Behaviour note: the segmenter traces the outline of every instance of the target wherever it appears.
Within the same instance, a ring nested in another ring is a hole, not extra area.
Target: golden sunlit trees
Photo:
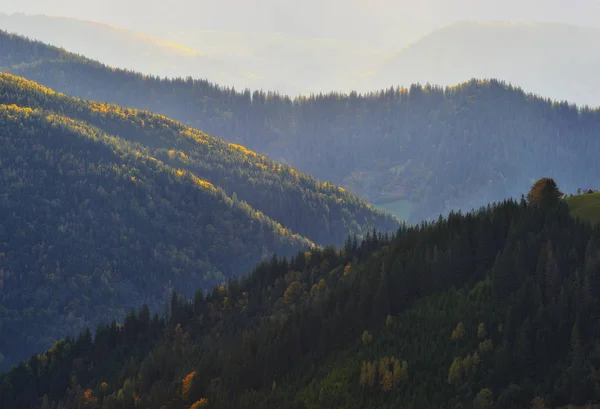
[[[462,322],[459,322],[453,331],[451,337],[452,340],[460,340],[464,338],[465,332],[464,327]]]
[[[360,378],[360,382],[361,386],[372,388],[375,386],[377,378],[377,364],[369,362],[363,362],[361,370]]]
[[[363,362],[361,369],[360,380],[360,385],[372,389],[378,384],[384,392],[388,392],[398,388],[403,384],[407,382],[409,378],[407,361],[401,361],[394,357],[385,356],[379,360],[371,362]]]

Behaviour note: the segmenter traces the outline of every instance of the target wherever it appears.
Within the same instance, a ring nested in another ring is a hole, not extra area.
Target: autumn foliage
[[[208,405],[208,401],[206,398],[202,398],[194,403],[190,406],[190,409],[197,409],[206,408]]]
[[[408,372],[408,365],[407,361],[401,361],[394,357],[389,357],[385,356],[378,361],[368,362],[363,362],[360,377],[360,384],[364,387],[373,388],[378,384],[384,392],[388,392],[400,387],[403,383],[407,382],[409,377]]]
[[[191,388],[192,382],[194,378],[196,375],[196,371],[194,371],[190,373],[182,380],[182,396],[186,399],[188,395]]]
[[[527,196],[528,202],[531,204],[539,206],[550,206],[558,202],[563,195],[563,193],[559,190],[555,181],[550,178],[542,178],[535,182]]]

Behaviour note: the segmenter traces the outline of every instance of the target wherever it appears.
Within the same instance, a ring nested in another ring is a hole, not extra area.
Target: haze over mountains
[[[327,90],[341,86],[340,75],[349,78],[357,72],[369,69],[371,62],[391,57],[391,53],[367,45],[364,41],[356,42],[341,39],[283,36],[272,33],[235,31],[216,31],[195,29],[192,33],[173,33],[159,38],[110,25],[69,18],[0,14],[0,28],[49,43],[103,62],[109,65],[160,76],[202,78],[228,87],[278,90],[292,95]]]
[[[302,37],[324,37],[355,40],[363,38],[371,42],[389,43],[413,41],[425,33],[460,20],[493,21],[558,22],[587,26],[598,26],[597,17],[600,13],[600,4],[595,0],[572,0],[567,8],[562,0],[510,0],[501,2],[494,0],[461,0],[450,2],[443,0],[376,0],[367,2],[360,0],[330,0],[326,1],[310,0],[263,0],[252,2],[225,0],[217,2],[209,0],[177,0],[167,3],[162,0],[136,0],[124,2],[116,0],[107,0],[101,3],[73,0],[59,0],[49,3],[44,0],[32,0],[21,4],[7,0],[1,0],[0,9],[7,13],[20,12],[72,17],[112,24],[162,37],[169,32],[192,34],[194,30],[215,30],[261,33],[278,33],[285,36]]]
[[[155,37],[110,25],[75,19],[60,17],[13,15],[0,14],[0,27],[6,30],[21,33],[35,39],[40,39],[67,49],[72,52],[100,60],[111,66],[132,69],[147,74],[174,77],[200,74],[224,85],[240,87],[261,87],[257,74],[243,70],[231,62],[221,61],[199,51]]]
[[[81,20],[18,15],[0,15],[0,27],[56,45],[115,66],[155,75],[203,78],[222,85],[275,91],[290,95],[337,91],[369,92],[395,85],[409,86],[417,82],[447,86],[474,78],[494,78],[510,82],[532,92],[556,99],[594,106],[600,105],[600,86],[594,73],[600,69],[598,48],[600,43],[600,29],[594,15],[600,15],[600,7],[596,1],[577,0],[568,11],[562,11],[560,1],[542,2],[533,0],[519,3],[473,2],[388,2],[313,2],[303,3],[265,1],[250,5],[243,2],[220,2],[178,3],[165,10],[161,3],[140,6],[135,14],[127,9],[136,6],[135,2],[115,7],[116,12],[110,16],[90,5],[83,6],[66,2],[51,12],[41,4],[33,4],[21,9],[29,12],[68,16],[114,24],[110,26]],[[183,10],[197,10],[192,22]],[[494,20],[507,23],[476,23]],[[224,11],[235,8],[235,16]]]
[[[557,181],[569,192],[583,186],[593,186],[598,171],[595,152],[598,147],[599,110],[583,109],[534,96],[497,81],[473,81],[448,88],[414,86],[407,90],[393,89],[365,95],[349,94],[333,94],[293,100],[277,94],[228,91],[206,81],[180,80],[164,80],[113,69],[43,44],[0,33],[0,51],[5,55],[3,69],[36,81],[49,87],[81,98],[107,101],[163,114],[289,164],[318,178],[335,182],[413,224],[455,209],[469,210],[506,197],[517,196],[543,174],[556,174]]]
[[[556,100],[573,102],[583,105],[600,106],[600,80],[596,74],[600,68],[600,28],[584,27],[554,23],[526,24],[461,22],[435,31],[412,44],[384,63],[365,73],[365,84],[361,88],[383,88],[387,85],[396,83],[400,79],[413,82],[437,84],[446,86],[465,81],[471,78],[497,78],[522,87],[527,91],[546,96]]]

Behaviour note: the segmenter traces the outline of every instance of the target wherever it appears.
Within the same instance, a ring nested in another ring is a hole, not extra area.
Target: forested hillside
[[[138,145],[138,148],[170,165],[187,170],[221,188],[229,195],[237,197],[297,234],[304,236],[321,245],[333,244],[341,245],[349,233],[361,236],[374,228],[384,231],[394,231],[398,226],[398,221],[389,215],[374,209],[361,199],[328,182],[322,182],[300,173],[286,165],[281,165],[236,144],[229,144],[219,139],[161,116],[116,106],[83,101],[57,93],[22,78],[0,73],[0,103],[55,111],[74,119],[81,120]]]
[[[319,243],[342,243],[349,233],[362,236],[371,228],[396,230],[398,221],[369,207],[366,203],[329,183],[322,183],[236,145],[232,145],[158,115],[71,98],[10,74],[0,74],[0,222],[0,325],[4,335],[0,340],[0,367],[6,367],[32,353],[49,347],[54,340],[97,322],[122,318],[126,311],[147,302],[152,310],[159,311],[173,288],[190,296],[196,288],[211,288],[251,269],[261,258],[292,253]]]
[[[401,228],[393,236],[369,235],[360,243],[350,240],[339,251],[331,247],[302,252],[290,259],[273,259],[258,266],[248,278],[237,280],[205,296],[199,291],[191,301],[173,294],[167,317],[151,316],[146,308],[128,316],[123,326],[111,324],[100,325],[94,337],[86,330],[78,337],[66,339],[0,377],[0,406],[25,408],[258,408],[315,408],[332,407],[359,408],[544,408],[597,402],[600,397],[598,331],[600,284],[600,230],[571,218],[566,204],[546,184],[538,184],[526,201],[506,201],[467,215],[454,214],[436,222]]]
[[[108,101],[161,113],[264,154],[321,178],[335,182],[411,222],[432,218],[451,209],[469,209],[522,192],[537,178],[545,174],[556,174],[558,182],[570,192],[582,185],[594,185],[599,170],[596,155],[600,141],[600,111],[555,102],[525,93],[521,90],[498,81],[472,81],[452,87],[413,86],[408,89],[393,88],[365,95],[351,94],[320,95],[292,100],[279,94],[224,89],[205,81],[186,79],[168,81],[118,70],[15,36],[0,34],[0,50],[3,69],[15,72],[58,90],[80,97]]]

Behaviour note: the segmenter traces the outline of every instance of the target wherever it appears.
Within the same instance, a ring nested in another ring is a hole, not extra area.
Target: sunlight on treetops
[[[0,73],[0,83],[16,85],[23,88],[29,88],[50,95],[56,94],[56,92],[48,88],[42,86],[32,81],[27,80],[24,78],[16,76],[6,73]]]
[[[194,184],[204,189],[206,189],[212,191],[216,191],[216,189],[213,184],[205,180],[199,178],[193,174],[189,172],[179,169],[178,168],[175,172],[178,177],[183,179],[184,178],[189,177]]]
[[[205,180],[200,179],[194,175],[190,174],[191,177],[195,184],[201,187],[209,190],[216,191],[216,188],[209,182]]]
[[[239,150],[244,153],[244,154],[253,156],[258,157],[258,154],[250,150],[249,150],[243,146],[236,144],[230,143],[229,146],[235,149]]]
[[[192,138],[196,141],[204,144],[208,144],[208,136],[199,131],[189,127],[187,127],[181,131],[180,134],[186,137]]]
[[[14,120],[12,121],[18,120],[19,117],[26,117],[34,113],[38,113],[39,111],[30,108],[26,108],[20,107],[14,104],[9,105],[0,105],[0,113],[7,116],[9,120]]]

